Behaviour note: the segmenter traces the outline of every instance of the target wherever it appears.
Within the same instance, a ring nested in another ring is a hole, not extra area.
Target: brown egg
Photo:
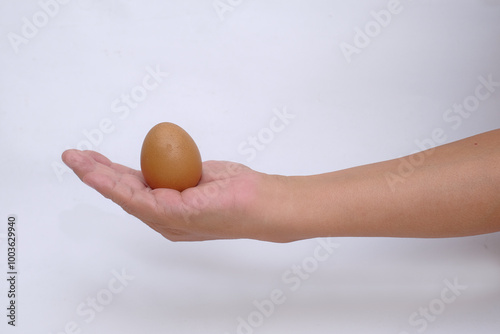
[[[202,163],[200,153],[196,144],[189,134],[180,127],[172,123],[164,122],[153,127],[145,137],[141,153],[141,169],[146,182],[151,188],[168,188],[182,191],[188,188],[196,186],[199,182],[202,172]]]

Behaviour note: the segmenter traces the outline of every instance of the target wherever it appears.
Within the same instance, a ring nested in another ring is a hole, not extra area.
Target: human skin
[[[141,172],[113,162],[95,151],[66,150],[61,157],[83,182],[119,205],[128,213],[138,218],[168,239],[174,241],[192,241],[247,238],[275,242],[287,242],[318,237],[394,237],[427,238],[459,237],[500,231],[500,129],[461,140],[403,158],[409,161],[418,161],[407,175],[400,172],[401,158],[323,174],[307,176],[285,176],[260,173],[240,164],[223,161],[207,161],[203,163],[203,174],[199,185],[181,192],[169,189],[152,189],[147,186]],[[391,184],[388,180],[388,175],[398,176],[398,182]]]

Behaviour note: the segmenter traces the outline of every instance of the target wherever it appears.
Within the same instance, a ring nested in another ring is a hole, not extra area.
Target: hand
[[[268,186],[273,187],[270,183],[274,178],[262,173],[258,173],[243,165],[230,162],[208,161],[203,163],[203,171],[201,180],[197,186],[181,192],[170,189],[151,189],[146,183],[141,172],[112,162],[104,156],[94,151],[67,150],[63,153],[62,159],[77,175],[83,182],[122,207],[126,212],[138,218],[168,239],[174,241],[194,241],[235,238],[250,238],[264,240],[273,240],[280,237],[269,235],[269,231],[274,231],[262,209],[266,204],[266,200],[260,197]]]

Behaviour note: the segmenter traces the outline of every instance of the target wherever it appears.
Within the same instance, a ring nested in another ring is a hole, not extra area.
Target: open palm
[[[92,151],[67,150],[63,153],[62,159],[77,175],[83,182],[122,207],[126,212],[137,217],[165,237],[173,241],[187,241],[234,238],[259,238],[260,233],[252,221],[251,209],[254,204],[259,181],[264,174],[258,173],[240,164],[221,161],[208,161],[203,163],[203,174],[198,186],[180,192],[170,189],[151,189],[146,183],[141,172],[113,162],[99,153]]]

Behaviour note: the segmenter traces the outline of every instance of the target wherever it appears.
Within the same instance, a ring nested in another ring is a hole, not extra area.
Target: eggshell
[[[151,188],[168,188],[182,191],[188,188],[196,186],[199,182],[202,172],[202,162],[200,153],[196,144],[190,135],[182,128],[172,123],[164,122],[154,126],[145,137],[141,152],[141,169],[146,182]]]

